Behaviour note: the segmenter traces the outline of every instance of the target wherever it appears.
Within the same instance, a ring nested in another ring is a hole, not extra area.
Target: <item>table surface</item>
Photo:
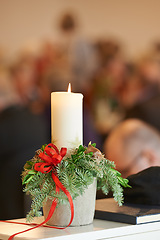
[[[44,227],[40,227],[31,231],[21,234],[17,235],[13,240],[38,240],[36,239],[43,240],[63,240],[61,239],[68,240],[66,239],[73,240],[91,240],[89,239],[98,240],[103,239],[110,240],[108,239],[117,240],[132,240],[137,239],[144,240],[152,240],[150,239],[159,240],[160,238],[160,222],[157,222],[137,225],[133,225],[122,223],[94,219],[93,224],[85,226],[77,227],[69,227],[66,229],[61,230],[48,228]],[[21,225],[12,223],[0,222],[0,240],[6,240],[13,234],[25,230],[31,227],[26,225]],[[43,217],[37,218],[33,221],[39,223],[43,221]],[[15,221],[21,222],[25,222],[25,219],[16,219]]]

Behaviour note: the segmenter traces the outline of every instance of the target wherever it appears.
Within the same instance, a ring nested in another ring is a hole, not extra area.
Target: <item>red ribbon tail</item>
[[[8,240],[12,240],[15,236],[29,231],[37,228],[48,222],[49,220],[52,216],[54,212],[57,205],[57,201],[58,200],[54,199],[51,206],[49,213],[46,219],[41,223],[33,227],[28,229],[14,234],[9,237]],[[55,228],[57,227],[52,227]]]
[[[69,192],[63,185],[59,180],[57,176],[52,172],[52,177],[55,183],[56,187],[57,187],[63,191],[67,197],[68,198],[71,210],[71,218],[69,224],[68,223],[67,227],[70,226],[73,220],[74,216],[74,206],[72,198]]]
[[[69,224],[65,227],[58,227],[50,226],[51,228],[58,229],[64,229],[68,227],[72,223],[74,215],[74,207],[72,198],[69,192],[68,191],[59,180],[57,176],[52,172],[52,177],[55,183],[56,187],[56,191],[60,192],[59,191],[60,189],[65,193],[68,198],[71,210],[71,218]],[[53,214],[57,205],[57,199],[55,198],[52,203],[49,213],[47,217],[42,223],[38,224],[35,226],[26,230],[16,233],[12,235],[8,238],[8,240],[12,240],[15,236],[29,231],[37,228],[41,226],[42,226],[49,221]]]

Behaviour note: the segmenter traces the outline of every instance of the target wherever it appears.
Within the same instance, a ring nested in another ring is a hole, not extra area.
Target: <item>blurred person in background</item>
[[[108,138],[105,142],[104,146],[104,150],[107,158],[115,162],[116,168],[121,173],[123,178],[128,178],[131,188],[124,189],[124,203],[131,204],[136,207],[136,204],[160,206],[160,194],[159,196],[160,185],[160,132],[155,128],[138,119],[131,119],[122,122],[111,132]]]
[[[40,47],[36,61],[36,65],[38,78],[42,79],[47,73],[49,71],[53,68],[56,61],[58,57],[58,46],[57,46],[50,41],[47,40],[43,42],[42,43]]]
[[[105,39],[107,40],[100,41],[96,44],[97,50],[99,57],[100,62],[100,66],[92,80],[90,95],[91,95],[90,99],[91,109],[93,116],[94,121],[96,128],[103,138],[107,136],[110,130],[123,119],[123,107],[121,104],[120,99],[125,87],[128,71],[127,65],[124,58],[120,45],[117,41],[113,40],[109,40]]]
[[[16,90],[21,99],[21,103],[23,106],[27,106],[34,111],[38,111],[37,105],[34,109],[34,104],[37,103],[38,97],[39,99],[39,94],[38,89],[39,91],[37,84],[37,78],[36,74],[35,63],[31,61],[27,62],[23,60],[19,59],[12,67],[11,72],[12,76],[12,80],[14,84]]]
[[[142,121],[137,119],[130,119],[122,122],[112,130],[109,136],[106,140],[104,144],[104,151],[107,158],[115,162],[116,168],[123,175],[121,176],[125,178],[131,175],[139,172],[152,166],[160,166],[160,135],[159,131]]]
[[[60,18],[58,23],[58,27],[60,34],[60,38],[61,56],[65,62],[67,69],[68,67],[68,72],[71,78],[72,86],[73,84],[73,91],[85,93],[87,94],[87,92],[90,86],[90,80],[91,78],[94,74],[97,68],[97,64],[98,64],[95,50],[92,44],[88,41],[81,35],[78,21],[74,13],[69,12],[65,12]],[[61,71],[63,70],[62,68]]]
[[[140,119],[160,130],[160,92],[159,88],[160,78],[160,67],[158,63],[154,60],[150,58],[145,58],[136,64],[135,68],[135,73],[133,74],[133,78],[128,81],[126,85],[126,88],[123,101],[123,103],[125,107],[125,119],[134,118]]]
[[[0,205],[2,206],[0,210],[0,219],[3,220],[9,219],[20,218],[24,217],[27,210],[23,190],[22,191],[21,174],[25,162],[30,159],[34,156],[35,150],[39,149],[43,144],[49,142],[46,133],[46,125],[43,116],[39,114],[35,114],[21,104],[22,98],[17,91],[10,75],[7,70],[0,73],[0,140],[0,161],[1,165],[0,170],[0,187],[1,191],[0,198]]]
[[[46,70],[47,72],[47,67],[43,66],[40,71],[39,59],[36,57],[31,53],[29,55],[27,54],[23,54],[11,67],[11,75],[12,81],[17,92],[21,100],[20,99],[20,104],[24,107],[26,108],[34,114],[40,115],[45,117],[44,118],[46,123],[46,129],[48,136],[48,141],[50,141],[50,90],[48,85],[44,80],[43,75]],[[51,64],[47,63],[45,64],[48,66]]]

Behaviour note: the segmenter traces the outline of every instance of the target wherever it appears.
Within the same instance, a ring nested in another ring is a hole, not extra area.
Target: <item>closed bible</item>
[[[122,206],[118,206],[117,202],[112,198],[100,199],[96,201],[96,205],[95,218],[105,220],[119,222],[131,224],[139,224],[153,222],[160,221],[160,206],[139,205],[135,204],[126,204]]]

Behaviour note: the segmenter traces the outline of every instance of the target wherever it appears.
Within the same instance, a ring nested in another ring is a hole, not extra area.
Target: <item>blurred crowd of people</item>
[[[99,149],[103,150],[103,144],[108,135],[117,124],[127,118],[138,118],[150,124],[160,131],[160,44],[156,44],[142,57],[136,61],[130,62],[123,52],[123,48],[118,41],[109,39],[101,39],[91,43],[80,36],[79,35],[77,24],[72,15],[66,14],[60,21],[59,26],[62,36],[58,44],[51,41],[43,43],[37,54],[24,50],[20,52],[19,56],[15,57],[14,62],[6,64],[1,55],[0,62],[0,146],[1,144],[0,157],[1,166],[0,171],[0,187],[4,197],[0,197],[0,204],[7,206],[0,210],[0,219],[7,219],[24,217],[24,204],[20,176],[24,163],[34,155],[34,151],[39,148],[42,144],[50,142],[50,94],[54,91],[66,91],[69,82],[71,82],[73,92],[81,92],[84,96],[84,145],[87,145],[89,141],[96,142]]]

